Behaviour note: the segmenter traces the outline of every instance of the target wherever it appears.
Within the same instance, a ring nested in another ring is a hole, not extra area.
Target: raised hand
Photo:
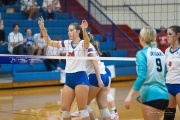
[[[82,21],[81,25],[82,29],[87,29],[88,27],[88,22],[86,20],[82,20]]]
[[[44,28],[44,21],[43,17],[39,17],[38,23],[40,27],[40,28]]]

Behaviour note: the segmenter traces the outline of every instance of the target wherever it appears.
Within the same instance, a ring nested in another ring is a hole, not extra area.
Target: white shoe
[[[79,111],[77,109],[75,112],[71,114],[71,116],[76,117],[80,116],[79,115]]]
[[[111,113],[111,119],[114,120],[119,119],[119,116],[117,112],[115,113],[113,110]]]

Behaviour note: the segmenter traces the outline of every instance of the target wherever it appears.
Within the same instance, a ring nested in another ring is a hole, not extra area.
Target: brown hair
[[[102,54],[99,49],[96,43],[96,41],[95,41],[93,36],[89,33],[88,35],[90,40],[90,42],[95,48],[99,55],[103,55]]]
[[[176,25],[172,26],[170,26],[169,29],[170,29],[176,34],[180,33],[180,27]],[[178,40],[179,42],[180,44],[180,36]]]

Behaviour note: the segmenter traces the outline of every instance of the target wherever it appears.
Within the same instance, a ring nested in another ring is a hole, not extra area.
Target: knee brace
[[[107,94],[107,100],[108,102],[112,102],[114,99],[112,95],[111,94]]]
[[[82,118],[90,117],[89,116],[89,114],[87,109],[83,110],[80,110],[79,112],[80,114],[78,115]]]
[[[108,108],[103,108],[105,109],[101,109],[100,112],[102,118],[110,117],[110,113]]]
[[[63,119],[64,118],[69,118],[70,116],[70,112],[68,111],[61,111]]]
[[[87,107],[88,113],[91,113],[92,111],[92,110],[88,104]]]
[[[167,108],[164,113],[164,120],[174,120],[176,111],[176,108]]]

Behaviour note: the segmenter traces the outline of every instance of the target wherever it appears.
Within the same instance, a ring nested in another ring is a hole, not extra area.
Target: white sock
[[[114,107],[110,109],[113,111],[116,110],[116,107]]]

